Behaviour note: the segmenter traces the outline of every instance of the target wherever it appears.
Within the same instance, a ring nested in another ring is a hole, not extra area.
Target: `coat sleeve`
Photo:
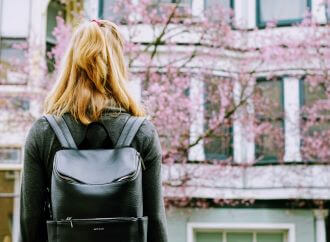
[[[146,168],[143,172],[143,204],[144,216],[148,216],[148,237],[147,241],[150,242],[158,241],[159,242],[168,242],[167,228],[167,224],[162,191],[162,179],[161,175],[162,153],[161,147],[158,135],[156,129],[150,122],[151,126],[151,132],[149,144],[146,146],[144,154],[146,154],[144,158],[142,157],[145,164]]]
[[[36,120],[28,132],[25,142],[24,149],[24,160],[22,178],[21,186],[20,205],[20,236],[19,241],[24,242],[47,242],[46,221],[44,206],[45,204],[45,178],[43,164],[40,153],[40,144],[42,140],[38,131],[42,130],[41,126],[42,124],[40,120]]]

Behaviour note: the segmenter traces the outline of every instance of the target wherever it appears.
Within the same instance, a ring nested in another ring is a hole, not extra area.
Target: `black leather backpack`
[[[143,161],[138,151],[129,146],[144,119],[131,116],[126,123],[114,148],[108,149],[78,149],[63,118],[53,115],[45,115],[63,148],[55,153],[50,192],[50,204],[51,220],[47,221],[48,242],[55,242],[147,242],[147,234],[148,217],[143,215],[142,173]]]

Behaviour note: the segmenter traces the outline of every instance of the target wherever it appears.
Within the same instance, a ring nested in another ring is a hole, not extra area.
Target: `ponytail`
[[[67,50],[57,83],[54,88],[45,100],[44,109],[44,113],[59,115],[69,112],[78,120],[85,124],[88,124],[99,119],[103,109],[107,108],[110,104],[125,109],[135,116],[144,116],[145,112],[141,105],[135,101],[132,95],[128,92],[127,85],[128,70],[125,62],[123,50],[124,46],[124,40],[116,25],[110,21],[104,20],[99,20],[90,22],[80,25],[73,35]]]

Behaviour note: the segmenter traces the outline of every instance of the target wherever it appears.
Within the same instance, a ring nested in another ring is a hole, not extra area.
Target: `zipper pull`
[[[144,162],[142,158],[140,158],[141,159],[141,163],[144,171],[146,168]]]
[[[67,216],[66,221],[69,221],[72,229],[73,227],[72,217],[68,217]]]
[[[137,153],[138,159],[142,160],[141,161],[141,164],[144,171],[146,168],[143,160],[139,153]]]

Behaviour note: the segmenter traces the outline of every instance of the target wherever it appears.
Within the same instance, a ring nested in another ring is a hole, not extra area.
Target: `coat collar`
[[[110,123],[117,122],[122,122],[121,118],[120,120],[116,119],[116,117],[120,116],[124,118],[126,121],[130,115],[125,109],[114,107],[109,107],[111,108],[106,108],[102,114],[100,120],[96,121],[102,124],[105,128],[110,138],[112,132]],[[79,121],[76,121],[72,115],[68,112],[64,113],[63,117],[70,131],[77,146],[78,146],[82,143],[85,138],[88,126],[83,124]]]

